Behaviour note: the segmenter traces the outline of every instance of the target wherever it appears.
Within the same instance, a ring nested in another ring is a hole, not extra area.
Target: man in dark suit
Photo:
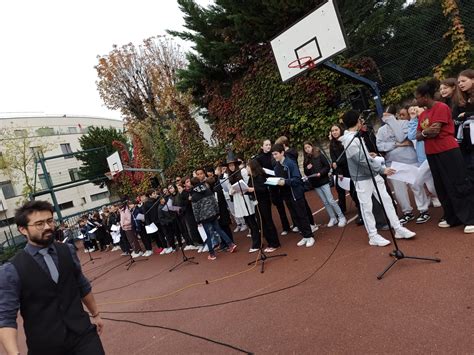
[[[89,282],[82,273],[80,263],[72,245],[54,242],[55,226],[53,215],[53,208],[49,202],[41,201],[30,201],[16,211],[15,220],[19,231],[28,238],[27,246],[10,261],[0,268],[0,341],[8,354],[19,354],[17,339],[17,326],[16,321],[18,310],[20,310],[24,324],[29,355],[46,354],[50,355],[83,354],[105,354],[99,336],[103,329],[103,324]],[[84,309],[83,303],[91,314],[92,323]]]

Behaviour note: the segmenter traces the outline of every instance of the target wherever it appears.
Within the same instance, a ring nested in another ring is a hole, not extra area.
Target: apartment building
[[[21,154],[21,149],[27,143],[30,152],[38,151],[40,147],[47,147],[46,151],[41,153],[46,157],[56,156],[81,150],[79,142],[79,138],[88,132],[89,127],[113,127],[123,131],[123,122],[119,120],[88,116],[52,115],[0,115],[0,131],[8,130],[9,135],[0,137],[0,242],[5,239],[5,233],[10,230],[16,230],[16,226],[13,221],[14,211],[24,198],[22,194],[24,183],[24,178],[8,175],[6,168],[6,159],[2,158],[7,149],[11,152],[12,140],[15,147],[18,146],[18,154]],[[91,183],[56,192],[56,196],[62,216],[68,216],[92,208],[98,207],[109,202],[109,192],[106,186],[101,187]],[[80,179],[79,170],[82,163],[73,156],[68,156],[48,160],[46,166],[50,178],[54,185],[76,181]],[[46,177],[40,165],[32,163],[28,165],[28,174],[36,185],[36,191],[47,189]],[[49,193],[36,198],[52,202]]]

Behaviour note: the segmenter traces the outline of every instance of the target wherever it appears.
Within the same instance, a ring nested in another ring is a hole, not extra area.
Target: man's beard
[[[30,240],[37,244],[45,247],[51,244],[54,238],[55,232],[54,230],[49,230],[51,231],[46,231],[41,234],[41,236],[30,236]]]

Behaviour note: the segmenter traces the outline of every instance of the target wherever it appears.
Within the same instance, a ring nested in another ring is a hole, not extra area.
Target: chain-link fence
[[[363,46],[364,50],[360,51],[359,43],[350,43],[349,56],[353,59],[359,59],[363,57],[369,57],[375,62],[376,72],[371,74],[370,78],[378,83],[383,94],[391,88],[422,77],[433,75],[433,68],[440,64],[453,47],[450,37],[445,35],[453,25],[450,19],[444,15],[441,0],[417,1],[406,7],[397,17],[393,33],[385,33],[366,38]],[[458,0],[456,2],[459,8],[461,20],[464,26],[467,39],[472,43],[474,36],[474,0]]]

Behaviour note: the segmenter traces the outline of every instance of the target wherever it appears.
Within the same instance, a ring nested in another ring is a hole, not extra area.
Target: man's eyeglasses
[[[40,231],[45,229],[45,225],[47,224],[51,227],[55,225],[55,222],[53,218],[48,218],[50,219],[38,221],[32,224],[28,224],[28,226],[36,227],[36,229]]]

